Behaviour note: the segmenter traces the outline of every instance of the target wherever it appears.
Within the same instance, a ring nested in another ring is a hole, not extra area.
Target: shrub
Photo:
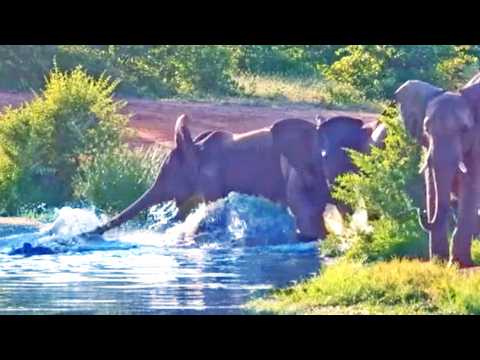
[[[478,65],[478,46],[465,45],[461,46],[447,45],[352,45],[337,49],[337,59],[330,65],[321,63],[318,68],[328,79],[349,85],[360,91],[370,100],[381,100],[390,98],[398,87],[407,80],[416,79],[435,83],[446,88],[454,88],[466,82],[470,75]]]
[[[320,52],[316,49],[306,48],[305,46],[283,45],[242,45],[240,46],[231,46],[230,48],[236,67],[240,72],[244,73],[262,75],[274,75],[286,77],[298,76],[302,77],[315,75],[315,61],[311,59],[316,57]]]
[[[477,50],[471,46],[462,46],[455,46],[452,51],[452,56],[441,60],[435,66],[436,78],[440,84],[446,88],[450,88],[454,89],[461,88],[477,71],[479,63]]]
[[[356,105],[358,106],[367,103],[367,100],[364,94],[351,85],[347,83],[343,82],[331,81],[327,81],[325,88],[325,103],[338,106],[349,106]]]
[[[229,50],[225,46],[195,45],[110,45],[101,46],[70,45],[61,47],[57,57],[58,65],[63,69],[70,69],[80,62],[90,72],[95,75],[105,73],[121,81],[118,89],[120,93],[128,95],[137,95],[155,97],[164,97],[180,95],[194,95],[219,94],[230,95],[236,92],[236,84],[232,77],[233,65]]]
[[[44,77],[52,67],[53,63],[52,60],[58,48],[54,45],[2,45],[0,48],[0,88],[3,89],[23,91],[33,89],[38,89],[44,84]]]
[[[104,152],[98,152],[81,163],[79,170],[74,179],[74,193],[76,198],[88,202],[109,213],[117,212],[124,209],[141,195],[152,185],[159,168],[160,163],[166,153],[166,149],[161,147],[152,147],[146,150],[142,149],[130,150],[127,145],[116,148],[111,148]]]
[[[323,81],[322,74],[330,83],[341,84],[337,92],[332,92],[332,96],[349,101],[353,91],[372,101],[389,99],[399,85],[409,79],[416,79],[429,81],[448,88],[455,88],[463,84],[479,65],[480,46],[476,45],[255,45],[21,45],[5,45],[0,48],[0,88],[17,90],[40,89],[44,84],[44,77],[52,68],[54,58],[62,71],[70,71],[80,64],[91,74],[97,77],[104,73],[120,81],[118,92],[124,95],[157,97],[221,95],[236,95],[238,90],[233,75],[243,74],[269,76]]]
[[[157,97],[165,97],[179,95],[220,94],[224,95],[235,94],[236,85],[232,77],[235,67],[230,47],[218,45],[52,45],[45,46],[23,45],[0,47],[0,88],[18,90],[39,89],[44,86],[44,78],[55,65],[62,71],[70,71],[80,65],[96,78],[104,74],[120,81],[118,92],[125,95]]]
[[[8,108],[0,117],[0,202],[0,208],[9,213],[14,213],[18,207],[28,203],[44,203],[48,206],[57,206],[73,198],[72,180],[83,158],[119,145],[125,132],[127,117],[118,113],[125,103],[112,100],[112,95],[117,83],[104,76],[96,79],[88,75],[79,67],[69,73],[63,73],[56,69],[47,78],[45,90],[31,102],[16,109]]]
[[[416,210],[419,206],[422,199],[412,196],[416,192],[421,195],[422,179],[418,172],[421,155],[421,148],[407,134],[394,109],[389,109],[379,120],[386,125],[388,134],[385,141],[385,150],[374,148],[370,154],[363,154],[351,151],[352,160],[359,170],[357,173],[350,173],[339,177],[334,185],[333,196],[340,201],[345,203],[354,208],[364,207],[367,211],[372,230],[368,231],[352,226],[342,235],[329,235],[324,248],[336,249],[340,252],[345,252],[348,257],[371,260],[391,258],[397,256],[423,257],[427,255],[428,246],[427,237],[419,225]],[[346,249],[338,249],[340,244],[347,244]]]
[[[356,89],[361,91],[367,98],[379,98],[383,95],[382,90],[382,80],[385,75],[384,69],[385,63],[383,48],[375,46],[366,47],[359,45],[352,45],[338,51],[344,55],[330,66],[322,64],[319,68],[324,74],[327,80],[334,81],[338,83],[347,84]]]
[[[205,95],[205,94],[228,95],[232,95],[236,94],[237,84],[233,78],[233,65],[230,53],[224,46],[191,45],[187,46],[175,46],[172,52],[170,60],[175,71],[175,75],[173,81],[179,94]]]

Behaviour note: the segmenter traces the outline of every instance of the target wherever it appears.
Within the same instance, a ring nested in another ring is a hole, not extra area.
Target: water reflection
[[[248,249],[218,250],[194,249],[141,249],[121,251],[84,253],[79,255],[47,255],[13,260],[5,255],[0,256],[0,313],[35,314],[61,314],[65,313],[86,314],[154,314],[241,313],[240,308],[251,296],[277,286],[282,286],[316,272],[319,266],[319,258],[316,248],[276,252],[269,249],[252,251]]]

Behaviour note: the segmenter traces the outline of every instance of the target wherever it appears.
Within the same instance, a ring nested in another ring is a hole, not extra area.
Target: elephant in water
[[[402,113],[407,129],[416,129],[422,116],[423,131],[419,137],[428,150],[427,159],[421,171],[425,173],[427,221],[423,220],[423,225],[429,233],[430,243],[430,256],[450,260],[459,263],[461,267],[472,266],[471,251],[471,242],[474,234],[478,233],[478,208],[480,204],[480,133],[480,84],[473,79],[469,84],[458,92],[448,92],[422,82],[408,82],[400,87],[395,96],[402,109]],[[449,255],[448,226],[452,192],[458,196],[458,225],[453,237],[452,255]],[[415,97],[409,95],[414,93],[424,95]]]
[[[131,205],[104,225],[100,226],[90,233],[101,234],[130,220],[143,210],[160,203],[172,200],[181,208],[193,198],[198,197],[204,201],[212,201],[225,197],[231,192],[260,196],[290,208],[296,220],[300,240],[314,240],[325,237],[323,214],[326,204],[331,201],[329,186],[338,174],[354,169],[343,148],[348,147],[363,151],[369,146],[371,131],[363,128],[362,120],[341,117],[337,117],[316,125],[308,121],[297,119],[289,119],[276,122],[272,127],[242,134],[235,134],[223,131],[208,131],[192,139],[188,126],[189,119],[185,114],[178,118],[175,128],[175,145],[162,164],[158,177],[150,189]]]

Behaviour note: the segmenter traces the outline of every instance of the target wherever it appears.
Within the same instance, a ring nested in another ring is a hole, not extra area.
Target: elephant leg
[[[459,194],[458,215],[458,223],[457,228],[453,236],[452,252],[451,261],[457,263],[462,267],[468,267],[473,265],[471,254],[471,246],[474,234],[476,233],[478,222],[477,206],[478,202],[477,199],[480,192],[480,184],[475,184],[475,170],[473,166],[469,166],[469,173],[462,175]]]
[[[448,209],[439,209],[437,218],[435,224],[430,225],[429,233],[430,255],[431,260],[435,257],[448,261],[449,259],[448,227],[449,223],[448,218],[449,213]],[[432,194],[433,184],[432,172],[430,168],[425,169],[425,176],[426,192],[428,197],[427,202],[427,212],[429,213],[428,218],[431,218],[431,212],[435,205],[435,200],[433,196],[428,196],[428,194]]]
[[[323,210],[318,208],[310,207],[306,206],[301,209],[296,208],[296,212],[292,210],[295,216],[297,227],[299,231],[299,239],[302,241],[314,241],[318,239],[324,239],[326,235],[326,230],[324,221],[323,216]]]
[[[192,211],[193,210],[198,207],[200,203],[204,202],[204,198],[202,196],[196,195],[198,196],[194,196],[185,202],[179,205],[178,206],[178,210],[179,210],[175,220],[180,221],[184,221],[186,218]]]
[[[305,186],[301,176],[296,171],[292,170],[287,183],[287,204],[295,218],[297,229],[299,231],[301,240],[309,240],[324,239],[326,235],[326,230],[323,215],[328,199],[328,190],[326,183],[318,189],[313,189]]]
[[[334,204],[337,208],[343,219],[344,218],[348,215],[353,213],[353,210],[348,206],[342,203],[336,202],[334,202]]]

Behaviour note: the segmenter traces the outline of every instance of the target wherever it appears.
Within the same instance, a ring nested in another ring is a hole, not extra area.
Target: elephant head
[[[272,127],[271,131],[276,149],[287,159],[289,164],[301,175],[306,186],[313,187],[317,183],[317,179],[323,178],[324,173],[322,156],[326,155],[322,150],[322,140],[318,132],[318,127],[310,122],[300,119],[287,119],[276,122]]]
[[[400,112],[406,128],[410,135],[414,137],[421,144],[423,140],[423,124],[425,117],[425,113],[429,102],[436,97],[444,93],[444,90],[425,82],[417,80],[409,80],[397,89],[394,95],[394,99],[400,107]]]
[[[131,219],[144,210],[154,205],[164,202],[174,200],[179,204],[183,204],[192,198],[196,193],[196,181],[198,174],[198,169],[197,152],[188,127],[189,118],[184,114],[177,119],[175,127],[175,146],[166,157],[161,165],[159,173],[152,187],[148,190],[136,201],[106,224],[94,230],[93,233],[97,234],[101,234]],[[204,138],[210,134],[206,133],[199,136],[199,138]]]
[[[345,149],[352,149],[362,152],[366,152],[370,143],[370,129],[364,128],[363,120],[340,116],[321,121],[317,121],[317,126],[307,121],[298,119],[283,120],[275,124],[272,128],[273,137],[277,147],[282,154],[289,162],[304,178],[306,183],[313,185],[324,176],[331,184],[339,174],[354,170],[354,167]]]
[[[434,99],[428,104],[424,124],[425,133],[428,140],[428,151],[426,165],[426,196],[428,224],[430,230],[434,229],[437,225],[444,228],[448,220],[448,215],[450,207],[450,197],[455,179],[458,174],[468,174],[468,166],[464,160],[464,156],[471,148],[474,138],[472,129],[475,125],[475,117],[467,97],[459,93],[446,92]]]

